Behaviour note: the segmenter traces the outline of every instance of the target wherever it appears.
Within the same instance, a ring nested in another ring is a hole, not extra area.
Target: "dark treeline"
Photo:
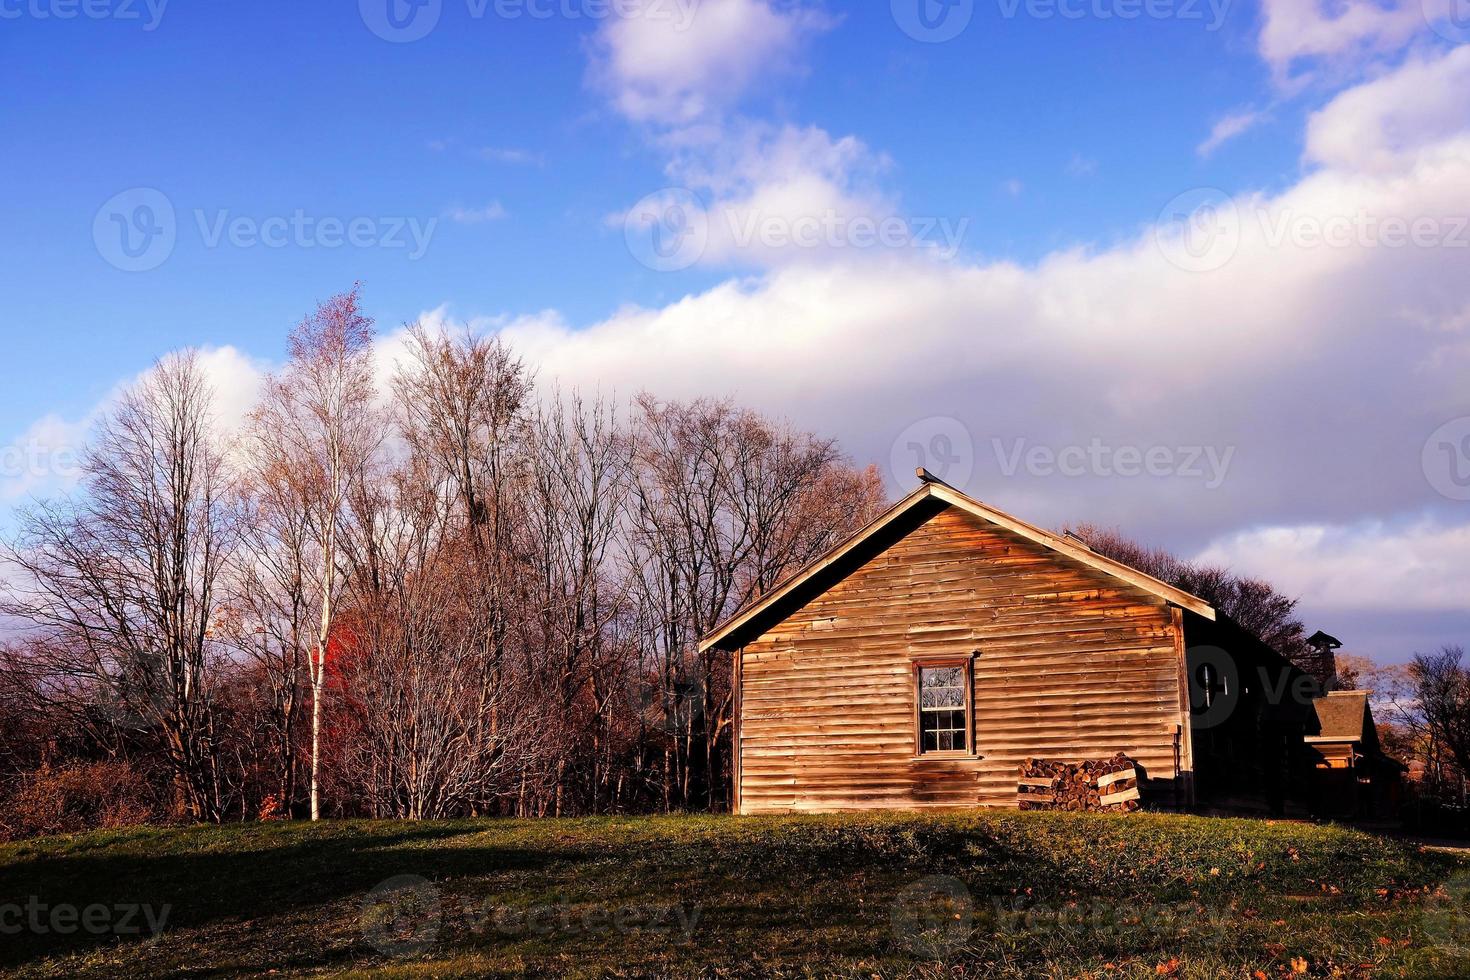
[[[88,442],[78,492],[25,509],[5,554],[3,608],[13,627],[0,667],[0,766],[5,767],[0,835],[160,819],[215,821],[322,815],[427,818],[467,815],[550,815],[727,807],[731,697],[728,657],[697,652],[697,639],[720,620],[866,522],[883,502],[877,471],[853,469],[835,443],[722,401],[667,402],[645,393],[628,404],[538,386],[535,371],[497,338],[446,334],[415,325],[387,382],[375,373],[373,328],[354,291],[328,300],[290,334],[288,364],[267,381],[242,432],[222,433],[197,356],[169,355],[113,405]]]

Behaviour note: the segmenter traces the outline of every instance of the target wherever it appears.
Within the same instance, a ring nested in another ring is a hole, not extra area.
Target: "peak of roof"
[[[1351,691],[1332,691],[1314,703],[1320,726],[1320,737],[1326,739],[1343,739],[1360,740],[1364,739],[1370,691],[1355,690]]]
[[[1093,551],[1085,544],[1037,527],[983,503],[952,487],[920,468],[920,486],[886,510],[866,526],[720,624],[699,642],[701,652],[716,647],[731,649],[764,612],[822,571],[828,569],[863,543],[924,502],[933,501],[956,508],[1097,570],[1113,576],[1175,605],[1211,620],[1216,618],[1215,609],[1203,600],[1127,565]]]

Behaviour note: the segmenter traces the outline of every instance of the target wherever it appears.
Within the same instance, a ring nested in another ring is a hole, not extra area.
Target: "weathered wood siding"
[[[1165,601],[954,508],[946,508],[749,644],[739,654],[738,798],[741,812],[1015,805],[1017,768],[1027,755],[1077,761],[1125,752],[1142,762],[1151,781],[1175,777],[1176,734],[1185,720],[1176,616]],[[914,660],[970,654],[978,650],[973,676],[977,759],[916,758]]]

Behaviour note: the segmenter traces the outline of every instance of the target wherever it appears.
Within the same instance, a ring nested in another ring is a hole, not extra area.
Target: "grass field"
[[[0,970],[24,976],[383,974],[393,976],[530,975],[1111,977],[1470,976],[1470,870],[1455,859],[1347,830],[1307,825],[1140,814],[1122,817],[986,812],[960,815],[781,818],[677,817],[514,822],[268,824],[226,828],[134,829],[0,846]]]

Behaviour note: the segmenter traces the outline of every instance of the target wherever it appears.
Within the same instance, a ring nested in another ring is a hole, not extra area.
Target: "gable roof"
[[[1201,599],[1131,567],[1097,553],[1079,541],[1034,526],[994,508],[926,475],[926,482],[847,539],[720,624],[698,643],[701,653],[714,647],[732,650],[771,609],[820,575],[921,507],[936,513],[948,507],[953,507],[1142,590],[1212,621],[1217,617],[1214,608]]]
[[[1333,691],[1313,703],[1320,725],[1319,740],[1345,741],[1360,741],[1364,739],[1368,716],[1369,691]]]

